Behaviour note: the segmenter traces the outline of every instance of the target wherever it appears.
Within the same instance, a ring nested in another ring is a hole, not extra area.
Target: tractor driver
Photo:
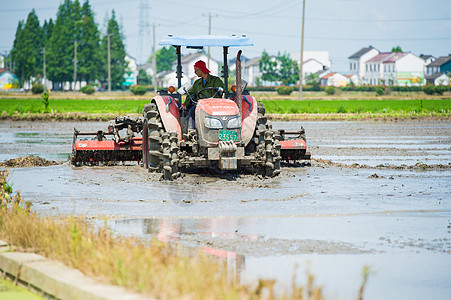
[[[218,77],[211,75],[204,61],[200,60],[194,64],[194,70],[196,75],[200,78],[195,81],[192,87],[188,90],[188,94],[190,94],[186,96],[185,104],[188,110],[188,131],[195,129],[195,112],[197,100],[205,98],[209,98],[213,97],[218,98],[222,97],[222,92],[224,88],[224,85],[221,79]],[[206,89],[207,88],[219,88],[223,89],[220,91],[217,89]],[[194,103],[190,97],[191,96],[196,103]],[[198,92],[205,88],[201,93]]]

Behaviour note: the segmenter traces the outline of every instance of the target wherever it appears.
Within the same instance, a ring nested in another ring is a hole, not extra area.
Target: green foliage
[[[320,84],[320,79],[318,74],[314,73],[310,73],[306,76],[305,81],[306,79],[306,84],[309,85],[316,86]]]
[[[177,55],[173,46],[167,47],[169,48],[163,47],[155,52],[155,56],[156,54],[156,62],[157,72],[167,71],[172,70],[172,62],[177,59]],[[148,62],[152,62],[153,60],[153,56],[150,56]]]
[[[429,95],[437,94],[438,95],[443,95],[443,94],[447,89],[445,86],[441,85],[436,86],[432,85],[427,85],[423,87],[424,94],[425,93]]]
[[[268,53],[264,50],[263,51],[262,56],[260,60],[259,61],[259,67],[260,71],[262,74],[261,78],[263,81],[274,82],[278,81],[277,70],[276,71],[277,63],[275,59],[270,57]]]
[[[55,23],[47,47],[47,56],[46,60],[47,64],[47,77],[57,85],[62,85],[62,83],[67,81],[70,82],[73,80],[74,66],[73,62],[74,54],[74,40],[78,39],[78,35],[76,31],[79,27],[76,26],[76,22],[80,19],[79,14],[80,7],[78,1],[74,2],[68,0],[64,0],[64,2],[59,6]]]
[[[262,74],[261,80],[265,81],[274,82],[281,82],[285,85],[294,84],[299,80],[299,68],[297,62],[291,59],[288,53],[283,54],[278,53],[277,57],[270,57],[266,51],[264,50],[261,58],[259,62],[259,67]]]
[[[391,52],[399,53],[403,52],[401,47],[399,45],[394,47],[391,49]]]
[[[33,94],[40,94],[44,92],[44,87],[43,85],[39,83],[34,83],[31,89],[31,90]]]
[[[343,105],[339,107],[336,111],[338,113],[347,113],[347,110],[346,109]]]
[[[402,100],[389,99],[385,100],[311,100],[307,101],[287,100],[261,100],[266,109],[266,113],[319,113],[323,114],[332,113],[418,113],[419,105],[418,100]],[[451,112],[451,99],[442,99],[438,100],[422,99],[422,111],[425,113],[436,113],[449,115]]]
[[[277,93],[277,94],[282,95],[289,95],[294,91],[294,87],[290,86],[281,86],[276,89]]]
[[[444,86],[442,85],[438,85],[434,87],[434,92],[438,95],[443,95],[443,93],[448,89]]]
[[[111,81],[111,85],[112,90],[120,88],[124,79],[123,76],[127,67],[127,64],[125,60],[126,53],[125,48],[123,41],[123,36],[121,32],[120,27],[116,19],[115,12],[113,9],[111,18],[108,20],[107,29],[107,34],[103,36],[101,41],[102,61],[102,69],[103,81],[107,81],[107,76],[108,72],[107,67],[108,63],[107,59],[108,45],[108,35],[110,35],[110,45]]]
[[[377,86],[376,88],[375,86],[375,91],[378,96],[386,95],[390,95],[391,93],[391,89],[385,86]]]
[[[325,91],[327,95],[332,95],[337,94],[337,88],[333,86],[327,86],[329,87],[325,88]]]
[[[285,53],[282,55],[279,53],[276,59],[279,64],[279,68],[277,70],[278,80],[280,80],[284,85],[295,84],[299,79],[299,70],[298,63],[290,58],[289,54]]]
[[[135,95],[143,95],[147,92],[147,88],[143,86],[139,85],[132,85],[134,86],[130,86],[130,91]]]
[[[43,103],[45,108],[45,112],[48,112],[49,102],[50,104],[49,97],[49,92],[47,91],[45,91],[41,97],[42,99],[42,103]]]
[[[76,21],[76,27],[77,31],[76,33],[78,42],[77,55],[78,64],[77,68],[77,72],[81,80],[83,80],[89,83],[100,77],[99,71],[101,68],[102,64],[100,48],[100,34],[94,19],[94,14],[88,1],[86,1],[81,8],[80,19]]]
[[[85,94],[91,95],[95,93],[95,88],[91,85],[86,85],[81,88],[81,92]]]
[[[150,85],[152,82],[152,78],[147,73],[144,69],[140,69],[139,72],[137,80],[137,83],[140,85]]]
[[[11,52],[11,56],[15,66],[13,70],[18,77],[21,85],[26,81],[29,81],[31,77],[38,77],[42,70],[42,59],[41,50],[42,52],[44,38],[42,28],[40,27],[40,23],[34,9],[29,14],[26,22],[20,21],[17,28],[15,38]]]

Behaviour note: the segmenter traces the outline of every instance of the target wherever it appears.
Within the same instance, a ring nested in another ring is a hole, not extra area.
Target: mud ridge
[[[405,170],[436,170],[451,169],[451,163],[447,164],[433,164],[429,165],[419,162],[413,165],[409,165],[403,164],[399,165],[387,164],[381,164],[374,166],[370,166],[368,165],[355,163],[351,164],[347,164],[334,162],[330,160],[318,159],[312,159],[312,166],[321,167],[331,166],[336,167],[354,169],[379,169],[384,170],[382,169]]]
[[[0,167],[13,167],[15,168],[20,167],[37,167],[46,166],[57,165],[61,164],[61,163],[54,161],[50,161],[45,159],[38,156],[28,156],[24,157],[21,157],[12,159],[2,162],[0,162]]]

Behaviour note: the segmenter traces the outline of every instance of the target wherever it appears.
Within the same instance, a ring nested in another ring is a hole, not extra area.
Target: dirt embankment
[[[15,168],[20,167],[40,167],[44,166],[57,165],[62,164],[55,161],[50,161],[45,159],[38,156],[28,156],[26,157],[21,157],[8,160],[4,162],[0,162],[0,167],[11,167]]]
[[[385,169],[408,170],[434,170],[447,169],[451,169],[451,163],[447,164],[431,164],[429,165],[419,162],[413,165],[409,165],[403,164],[399,165],[387,164],[381,164],[374,166],[370,166],[368,165],[355,163],[351,164],[346,164],[342,163],[334,162],[330,160],[318,159],[312,159],[312,166],[323,167],[330,166],[343,168],[358,169]]]

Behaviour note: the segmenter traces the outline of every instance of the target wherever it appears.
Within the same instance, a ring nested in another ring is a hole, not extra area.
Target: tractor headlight
[[[218,119],[209,117],[205,117],[205,125],[207,128],[214,129],[222,129],[223,127],[223,126],[222,122]]]
[[[232,118],[228,120],[227,124],[227,128],[229,129],[236,128],[240,128],[241,126],[241,120],[240,116],[238,116],[233,118]]]

